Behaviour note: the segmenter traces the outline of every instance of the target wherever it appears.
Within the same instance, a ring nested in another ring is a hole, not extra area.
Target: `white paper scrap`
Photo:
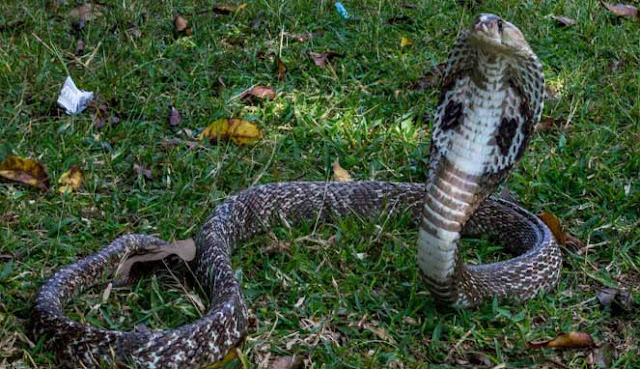
[[[63,85],[60,95],[57,100],[58,105],[65,109],[65,113],[72,115],[78,114],[84,110],[89,102],[93,100],[93,92],[84,91],[77,88],[73,80],[68,75]]]

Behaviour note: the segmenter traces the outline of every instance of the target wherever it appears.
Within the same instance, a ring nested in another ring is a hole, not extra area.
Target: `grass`
[[[438,88],[416,91],[415,82],[444,59],[458,32],[479,12],[495,12],[519,26],[544,64],[546,78],[559,96],[546,102],[543,117],[567,122],[536,134],[526,155],[508,182],[510,190],[531,212],[553,211],[571,232],[590,245],[586,253],[564,250],[565,261],[558,289],[523,305],[488,303],[477,309],[455,311],[436,309],[421,280],[415,258],[415,233],[404,219],[368,224],[353,218],[319,227],[276,228],[274,233],[286,252],[273,252],[273,238],[259,237],[237,249],[232,258],[255,322],[242,350],[255,368],[270,357],[300,354],[315,368],[438,368],[490,366],[499,367],[640,368],[638,311],[623,313],[599,305],[594,293],[602,285],[630,289],[637,302],[640,277],[640,92],[638,23],[611,15],[595,1],[487,1],[468,10],[451,1],[404,7],[402,2],[344,1],[355,20],[344,21],[328,1],[253,1],[239,14],[200,13],[213,4],[181,1],[110,2],[101,17],[87,23],[81,34],[87,48],[75,57],[76,37],[66,16],[72,5],[31,0],[9,2],[0,13],[0,46],[0,160],[9,155],[32,157],[45,164],[53,182],[73,165],[81,166],[86,176],[83,189],[64,196],[4,181],[0,185],[0,366],[10,368],[53,367],[53,353],[46,349],[44,338],[33,338],[26,329],[34,294],[48,276],[62,266],[100,249],[117,236],[132,232],[155,234],[165,239],[191,238],[208,213],[227,196],[258,183],[294,180],[329,180],[335,158],[358,179],[423,182],[430,128]],[[67,310],[74,318],[114,329],[130,329],[141,323],[155,329],[175,327],[199,316],[197,291],[164,271],[128,288],[113,291],[107,304],[102,303],[102,291],[90,291],[73,302]],[[89,111],[73,117],[59,114],[53,108],[68,69],[79,88],[94,91],[121,123],[95,129]],[[224,117],[241,117],[255,122],[266,135],[258,144],[240,147],[231,143],[204,144],[192,149],[186,146],[209,122]],[[528,349],[526,342],[556,336],[559,331],[583,331],[593,335],[600,350]],[[279,94],[274,101],[246,101],[237,95],[255,84],[273,86]],[[473,263],[494,259],[495,249],[483,242],[468,242],[467,256]],[[344,53],[326,68],[316,67],[304,53],[329,50]],[[193,37],[177,38],[173,33],[172,18],[179,11],[193,26]],[[184,119],[177,129],[167,125],[168,105],[175,105]],[[578,25],[561,29],[549,16],[555,14],[575,18]],[[311,39],[300,43],[279,35],[322,30]],[[288,68],[283,82],[274,73],[274,55],[279,55]],[[152,181],[133,173],[134,163],[153,170]],[[387,19],[406,15],[410,20],[389,25]],[[400,49],[402,36],[412,39],[414,45]],[[133,25],[141,30],[139,38],[125,32]]]

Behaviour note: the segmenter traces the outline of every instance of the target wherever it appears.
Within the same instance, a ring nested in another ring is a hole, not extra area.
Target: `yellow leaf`
[[[402,48],[413,45],[412,44],[412,40],[406,37],[401,37],[401,41],[400,44],[401,48]]]
[[[533,342],[528,342],[526,347],[533,348],[547,347],[560,348],[589,348],[594,346],[594,342],[592,338],[588,333],[582,332],[570,332],[568,333],[561,333],[556,337],[552,339],[543,341]]]
[[[230,140],[235,143],[241,145],[257,141],[262,138],[262,134],[257,126],[243,119],[232,118],[230,119],[220,119],[215,121],[208,126],[204,130],[199,136],[199,140],[208,139],[213,143],[215,143],[220,139]]]
[[[83,182],[83,174],[80,168],[74,166],[68,171],[63,173],[60,177],[58,181],[59,186],[58,191],[61,194],[69,192],[82,186]]]
[[[215,5],[212,10],[216,13],[221,14],[226,14],[235,13],[241,11],[246,8],[247,4],[246,3],[242,3],[242,4],[235,6],[237,5]]]
[[[27,184],[45,190],[49,189],[49,179],[47,174],[43,165],[32,159],[26,159],[15,156],[10,156],[0,163],[0,176],[11,180]]]
[[[338,158],[336,158],[333,164],[333,177],[334,181],[339,182],[346,182],[353,181],[353,179],[349,172],[340,166]]]

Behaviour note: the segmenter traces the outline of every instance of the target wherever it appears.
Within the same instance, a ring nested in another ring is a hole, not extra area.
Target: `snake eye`
[[[503,22],[500,18],[497,22],[498,29],[499,33],[502,33],[503,31]]]

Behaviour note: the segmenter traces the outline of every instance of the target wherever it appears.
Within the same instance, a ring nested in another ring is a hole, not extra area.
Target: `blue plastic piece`
[[[340,3],[339,1],[335,3],[335,6],[340,15],[345,19],[349,19],[349,14],[348,12],[341,2]]]

